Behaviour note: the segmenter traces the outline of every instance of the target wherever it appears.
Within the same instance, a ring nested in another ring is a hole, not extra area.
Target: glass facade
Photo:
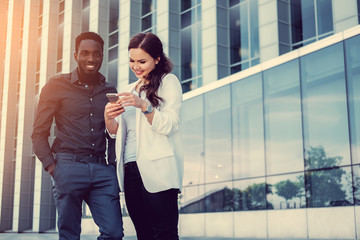
[[[258,17],[258,0],[247,0],[243,1],[237,0],[238,1],[232,0],[229,3],[230,45],[230,70],[231,74],[248,68],[255,65],[259,64],[260,61],[259,56],[259,30]]]
[[[281,64],[184,101],[182,126],[185,157],[185,174],[184,189],[181,196],[180,213],[186,213],[241,211],[268,209],[288,209],[360,205],[360,166],[359,157],[360,81],[360,35],[346,40]]]
[[[202,85],[202,73],[201,40],[202,42],[201,35],[201,0],[188,0],[184,1],[181,1],[181,12],[180,14],[181,22],[181,72],[180,76],[183,92],[186,92],[197,88]]]

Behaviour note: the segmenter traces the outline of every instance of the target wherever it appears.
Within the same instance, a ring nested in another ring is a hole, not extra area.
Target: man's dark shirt
[[[85,83],[80,82],[77,70],[76,68],[72,73],[58,75],[50,79],[48,83],[42,89],[38,105],[38,110],[33,129],[32,137],[35,153],[42,163],[45,169],[54,162],[53,153],[69,153],[84,156],[104,156],[106,151],[106,138],[104,116],[104,112],[105,106],[108,102],[106,93],[116,93],[116,89],[105,81],[105,77],[99,73],[99,83],[91,90],[90,86]],[[54,116],[57,130],[56,137],[51,148],[48,141],[50,130]]]

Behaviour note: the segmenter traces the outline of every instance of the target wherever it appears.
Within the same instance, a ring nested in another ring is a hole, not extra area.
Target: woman
[[[167,240],[178,239],[178,212],[177,197],[182,185],[183,169],[183,163],[180,136],[180,117],[182,94],[181,86],[176,76],[170,73],[172,69],[172,65],[169,59],[165,56],[160,38],[151,33],[140,33],[131,38],[128,48],[129,54],[129,66],[139,80],[127,86],[122,93],[118,93],[119,99],[116,103],[108,103],[105,108],[105,120],[109,134],[116,134],[116,148],[118,176],[120,188],[124,191],[128,212],[134,224],[138,239],[141,240],[146,239]]]

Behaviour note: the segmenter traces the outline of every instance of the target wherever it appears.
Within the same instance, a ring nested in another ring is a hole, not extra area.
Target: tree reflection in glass
[[[307,171],[305,173],[305,179],[301,178],[299,180],[305,182],[307,206],[310,207],[343,206],[353,205],[353,199],[351,175],[350,167],[343,167],[345,168],[336,167],[343,161],[341,156],[328,157],[323,147],[319,146],[320,147],[311,147],[311,150],[307,151],[307,155],[306,162],[311,163],[312,168],[319,170]]]
[[[301,208],[306,206],[305,201],[305,192],[304,181],[299,180],[303,178],[303,172],[298,173],[294,173],[282,175],[270,176],[267,178],[267,182],[272,188],[271,194],[267,194],[267,199],[272,205],[274,209],[288,209]]]

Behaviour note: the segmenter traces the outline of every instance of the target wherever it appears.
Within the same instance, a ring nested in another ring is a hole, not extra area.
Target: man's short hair
[[[104,42],[100,35],[94,32],[84,32],[80,34],[76,37],[75,46],[76,53],[78,51],[80,43],[83,40],[89,40],[87,39],[93,40],[99,43],[100,43],[102,51],[104,48]]]

